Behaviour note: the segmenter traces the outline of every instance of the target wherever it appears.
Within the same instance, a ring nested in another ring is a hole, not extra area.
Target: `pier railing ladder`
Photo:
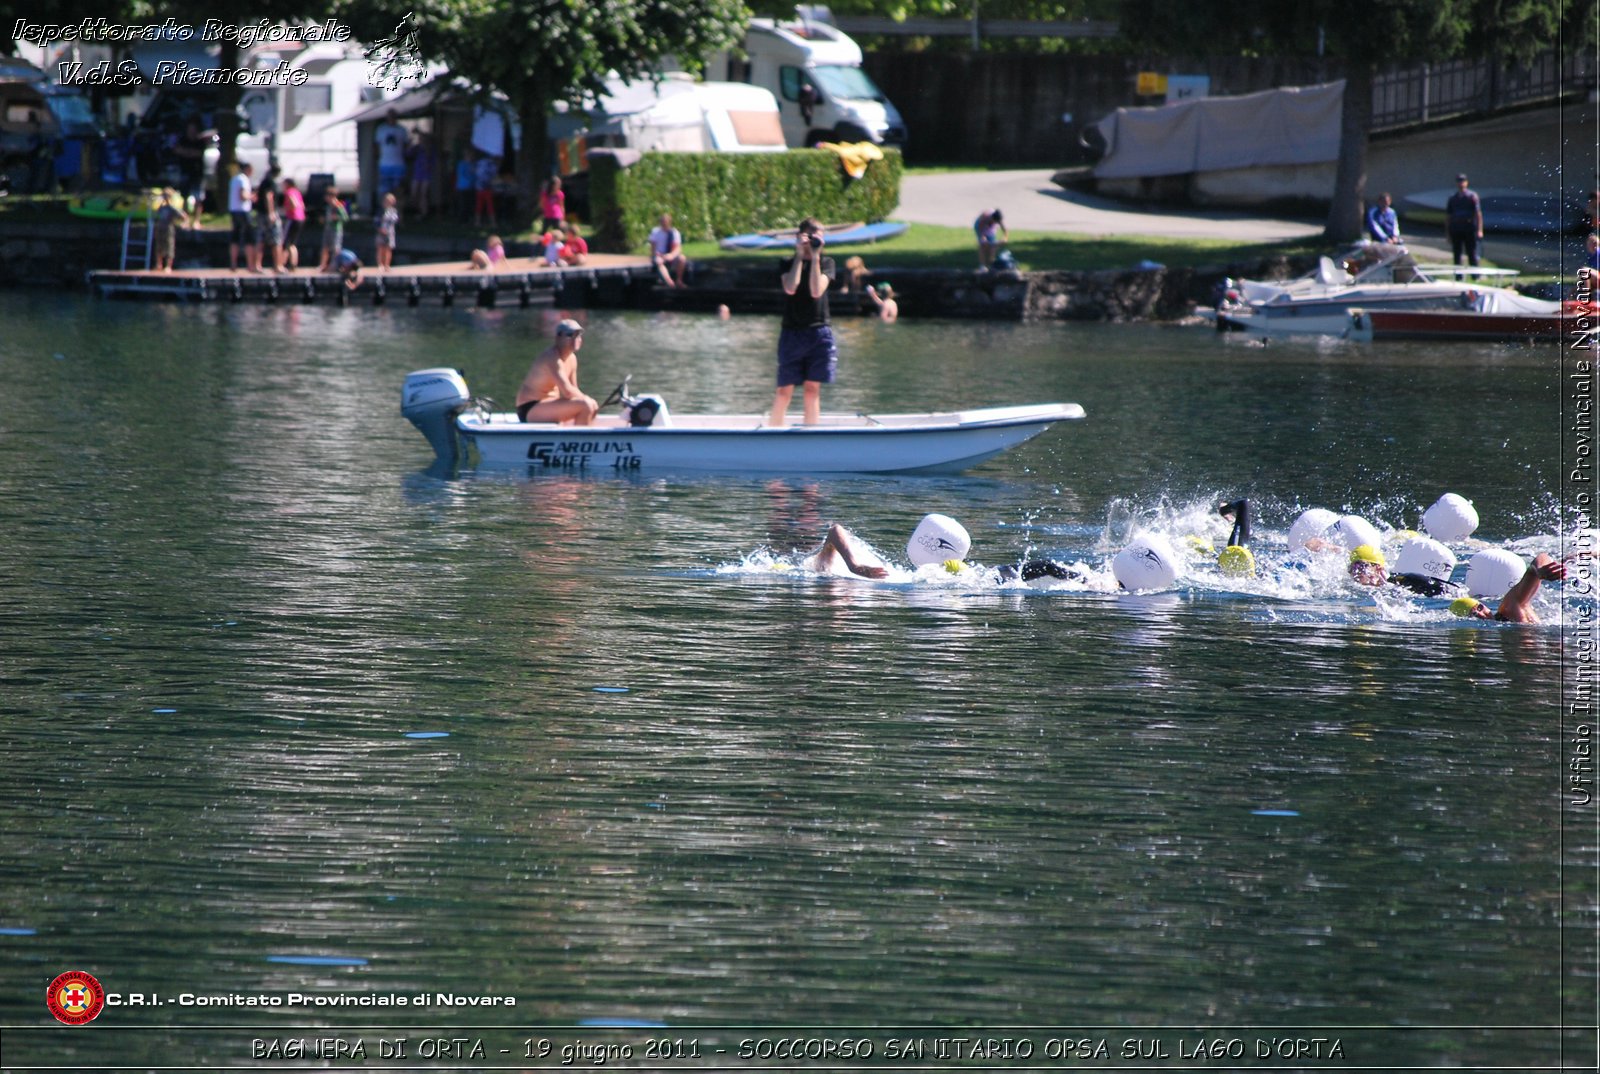
[[[153,214],[147,210],[142,220],[131,213],[124,218],[120,269],[124,271],[135,269],[149,270],[153,249]]]

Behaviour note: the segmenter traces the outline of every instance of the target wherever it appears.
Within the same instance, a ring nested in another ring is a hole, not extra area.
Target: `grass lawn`
[[[1216,266],[1274,255],[1323,252],[1323,243],[1316,238],[1293,244],[1242,244],[1219,240],[1190,240],[1143,236],[1114,237],[1013,230],[1009,245],[1022,270],[1086,270],[1130,268],[1147,259],[1170,267]],[[976,245],[971,228],[913,224],[904,234],[877,244],[840,247],[832,253],[838,261],[857,254],[875,271],[878,267],[902,269],[948,268],[968,269],[977,267]],[[759,253],[723,250],[713,242],[688,242],[684,249],[692,261],[769,266],[784,250]]]

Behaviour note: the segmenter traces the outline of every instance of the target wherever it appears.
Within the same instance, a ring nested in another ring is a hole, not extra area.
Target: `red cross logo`
[[[61,1022],[71,1025],[81,1025],[93,1020],[104,1008],[104,992],[99,983],[92,975],[79,971],[70,971],[60,975],[51,983],[46,995],[47,1009]]]

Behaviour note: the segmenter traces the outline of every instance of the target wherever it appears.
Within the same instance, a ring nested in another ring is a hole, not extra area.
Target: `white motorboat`
[[[1484,278],[1507,278],[1517,275],[1515,270],[1417,263],[1403,247],[1367,243],[1354,247],[1338,259],[1323,257],[1314,271],[1292,281],[1224,281],[1224,296],[1216,309],[1201,313],[1214,319],[1219,330],[1242,330],[1273,334],[1316,334],[1344,336],[1350,328],[1350,310],[1441,310],[1466,308],[1486,293],[1516,294],[1508,289],[1484,284]]]
[[[766,415],[671,414],[659,395],[628,395],[626,380],[603,405],[621,402],[621,414],[604,414],[591,426],[521,422],[514,413],[495,412],[472,397],[460,370],[433,367],[408,374],[401,392],[401,412],[428,438],[441,460],[475,455],[481,465],[598,473],[655,470],[838,473],[956,472],[1024,443],[1060,421],[1085,417],[1080,404],[1062,403],[994,407],[934,413],[826,415],[816,425],[767,426]]]

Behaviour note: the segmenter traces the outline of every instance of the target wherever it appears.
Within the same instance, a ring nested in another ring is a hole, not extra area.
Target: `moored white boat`
[[[1510,290],[1483,284],[1483,277],[1515,277],[1515,270],[1419,264],[1401,247],[1367,243],[1350,249],[1338,261],[1324,256],[1315,271],[1292,281],[1229,281],[1224,299],[1215,310],[1203,311],[1222,330],[1241,330],[1272,334],[1313,334],[1345,336],[1351,325],[1350,310],[1429,310],[1460,309],[1482,294],[1516,295]]]
[[[624,409],[620,415],[602,415],[592,427],[520,422],[514,413],[491,412],[475,404],[460,371],[436,367],[409,374],[402,389],[401,411],[429,440],[442,460],[474,454],[481,465],[605,473],[651,470],[841,473],[950,472],[962,470],[1034,438],[1056,422],[1083,418],[1083,407],[1072,403],[1022,405],[915,414],[823,415],[820,424],[768,427],[765,415],[672,414],[658,396],[626,396],[618,386]]]

